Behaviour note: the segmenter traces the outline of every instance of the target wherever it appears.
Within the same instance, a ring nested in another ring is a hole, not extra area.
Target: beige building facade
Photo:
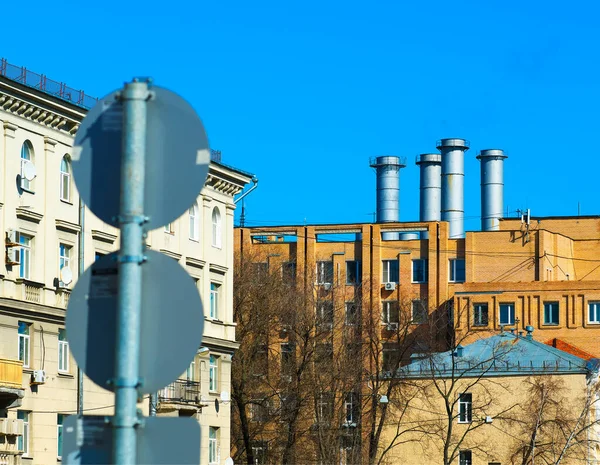
[[[65,315],[70,293],[76,283],[80,266],[87,268],[100,256],[119,249],[118,230],[100,222],[88,209],[82,209],[69,162],[74,136],[87,110],[81,103],[93,104],[94,100],[80,92],[78,100],[63,92],[64,87],[60,83],[60,96],[34,88],[33,81],[41,88],[53,89],[46,78],[12,66],[3,60],[0,69],[0,161],[3,171],[0,181],[0,228],[5,236],[5,252],[0,269],[0,463],[50,464],[61,460],[62,425],[66,416],[76,414],[78,407],[78,369],[69,349],[65,325]],[[212,160],[205,186],[190,210],[172,224],[148,233],[147,246],[175,259],[196,282],[203,301],[205,320],[203,344],[187,372],[177,381],[159,393],[158,415],[195,416],[201,424],[201,463],[222,464],[229,454],[229,404],[231,356],[236,347],[232,310],[232,288],[234,196],[241,192],[253,176]],[[113,413],[114,396],[85,378],[83,385],[83,410],[85,414],[109,415]],[[143,409],[148,414],[148,402],[145,398]],[[215,399],[221,400],[217,411]]]

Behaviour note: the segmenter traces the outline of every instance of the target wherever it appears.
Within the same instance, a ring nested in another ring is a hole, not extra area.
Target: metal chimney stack
[[[441,214],[441,154],[422,154],[417,157],[416,163],[420,168],[420,221],[439,221]],[[422,239],[428,239],[427,232],[422,232]]]
[[[480,160],[481,166],[481,226],[483,231],[490,231],[499,230],[499,219],[502,218],[503,206],[503,167],[504,159],[507,158],[502,149],[489,149],[481,150],[476,158]]]
[[[405,161],[396,156],[381,156],[370,160],[370,166],[376,169],[377,187],[377,210],[376,219],[377,223],[394,222],[399,222],[399,189],[400,169],[406,166]],[[399,234],[397,233],[382,233],[382,240],[399,240]]]
[[[441,153],[442,162],[441,181],[441,192],[442,196],[441,205],[441,221],[449,221],[449,238],[464,238],[464,152],[469,149],[469,143],[467,140],[458,138],[448,138],[439,140],[436,146]]]

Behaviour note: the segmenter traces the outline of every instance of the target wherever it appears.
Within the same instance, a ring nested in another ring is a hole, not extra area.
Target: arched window
[[[32,186],[30,180],[26,179],[25,174],[26,166],[33,163],[33,148],[30,142],[27,139],[23,144],[21,148],[21,167],[20,171],[21,179],[21,188],[26,190],[30,190]]]
[[[69,202],[70,200],[71,171],[69,159],[66,154],[61,160],[60,171],[60,199]]]
[[[198,223],[199,219],[198,210],[198,206],[197,202],[193,202],[195,203],[189,208],[189,238],[193,240],[198,240],[198,234],[199,230]]]
[[[222,233],[221,228],[221,216],[219,211],[217,207],[214,207],[212,214],[212,244],[214,247],[221,248],[221,237]]]

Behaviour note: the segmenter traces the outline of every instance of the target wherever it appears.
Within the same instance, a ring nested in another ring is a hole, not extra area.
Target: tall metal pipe
[[[370,166],[376,169],[377,187],[377,212],[376,219],[377,223],[395,222],[399,222],[399,193],[400,169],[406,167],[406,160],[396,156],[380,156],[370,160]],[[382,240],[398,240],[400,234],[396,233],[382,233]]]
[[[449,238],[464,238],[464,152],[469,149],[469,141],[458,138],[448,138],[439,140],[436,146],[441,153],[442,164],[441,177],[441,221],[449,221]]]
[[[420,169],[420,221],[439,221],[441,218],[441,154],[430,153],[432,154],[422,154],[417,157],[416,163]]]
[[[476,158],[480,160],[481,172],[481,225],[483,231],[488,231],[499,230],[499,221],[503,214],[503,192],[504,188],[503,177],[503,167],[504,159],[507,158],[502,149],[489,149],[481,150]]]

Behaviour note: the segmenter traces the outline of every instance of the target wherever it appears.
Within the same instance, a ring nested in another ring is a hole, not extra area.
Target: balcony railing
[[[17,360],[6,359],[0,358],[0,387],[3,387],[15,389],[22,389],[22,377],[23,375],[22,362]]]
[[[184,380],[179,379],[170,384],[159,392],[159,402],[168,402],[192,404],[200,404],[201,400],[201,396],[200,383],[196,381]]]

